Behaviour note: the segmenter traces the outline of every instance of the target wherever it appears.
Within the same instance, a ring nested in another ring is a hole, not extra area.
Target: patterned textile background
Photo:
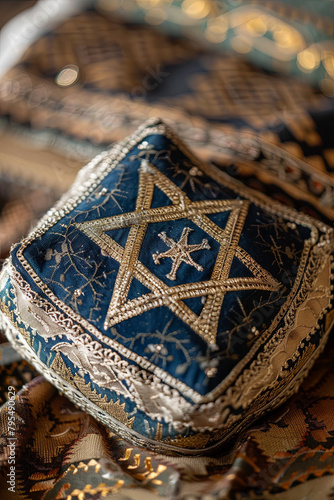
[[[80,167],[108,145],[124,137],[150,116],[159,116],[171,124],[203,160],[212,161],[230,175],[282,202],[333,225],[334,217],[334,182],[333,99],[305,81],[259,68],[245,59],[222,50],[218,52],[185,37],[174,37],[151,25],[127,24],[109,0],[93,10],[79,14],[61,23],[34,43],[19,62],[0,80],[0,259],[5,259],[12,243],[19,240],[35,222],[70,185]],[[2,500],[96,500],[104,498],[147,500],[157,498],[191,500],[256,499],[332,499],[334,495],[334,404],[333,339],[329,344],[297,395],[275,412],[242,433],[239,438],[214,457],[188,459],[153,455],[128,444],[78,409],[47,382],[0,337],[0,495]],[[16,493],[8,492],[10,449],[8,417],[12,407],[16,418]],[[20,2],[0,2],[0,19],[10,18],[8,6]],[[327,15],[326,24],[333,31],[333,19]],[[325,13],[330,2],[320,2]]]
[[[326,352],[315,366],[298,394],[281,408],[240,435],[238,440],[217,457],[197,458],[177,458],[162,456],[155,456],[144,450],[135,448],[113,434],[106,428],[78,409],[40,376],[25,361],[17,361],[8,366],[0,366],[2,387],[11,385],[11,391],[17,394],[15,402],[16,426],[16,474],[17,494],[5,494],[10,452],[6,421],[8,417],[7,404],[3,404],[0,411],[1,436],[0,441],[0,457],[1,471],[0,486],[4,499],[60,499],[75,500],[107,498],[128,499],[142,498],[213,499],[277,498],[281,500],[302,498],[331,499],[334,491],[334,374],[332,368],[334,346],[332,341]],[[3,388],[0,396],[3,402],[9,393]]]
[[[256,178],[258,182],[268,185],[271,195],[279,198],[292,197],[300,208],[312,213],[318,204],[332,219],[334,202],[334,184],[332,174],[334,167],[333,145],[330,125],[334,111],[333,100],[299,80],[263,72],[240,59],[223,53],[219,55],[200,49],[188,40],[169,37],[151,27],[127,25],[114,18],[106,18],[95,12],[87,12],[73,17],[34,44],[27,52],[22,61],[2,79],[0,87],[0,113],[4,136],[0,143],[7,143],[7,135],[14,133],[16,142],[22,136],[36,147],[44,147],[63,155],[63,159],[44,161],[44,169],[52,169],[59,178],[76,170],[78,160],[84,161],[109,144],[126,136],[150,116],[159,116],[168,122],[200,156],[217,162],[231,174]],[[17,164],[11,147],[11,161],[0,159],[0,169]]]
[[[164,31],[176,34],[182,34],[194,39],[202,45],[210,46],[217,50],[223,49],[238,54],[266,69],[302,76],[304,79],[320,86],[326,95],[333,95],[333,30],[334,8],[329,0],[320,0],[316,2],[310,0],[220,0],[181,0],[159,1],[127,0],[97,0],[97,6],[105,12],[116,12],[124,18],[158,26]]]

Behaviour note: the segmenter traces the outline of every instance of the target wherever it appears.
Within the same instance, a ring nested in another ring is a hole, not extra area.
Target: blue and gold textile
[[[321,222],[274,202],[229,178],[219,170],[198,161],[163,123],[155,119],[140,128],[137,133],[96,158],[82,170],[72,188],[46,215],[31,234],[12,250],[10,259],[0,275],[0,292],[3,327],[16,349],[73,401],[124,438],[160,451],[198,454],[219,445],[266,411],[279,405],[296,390],[324,346],[331,324],[333,230]]]

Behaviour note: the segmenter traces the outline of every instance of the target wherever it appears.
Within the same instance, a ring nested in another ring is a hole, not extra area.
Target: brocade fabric
[[[177,498],[183,500],[208,498],[212,500],[253,498],[289,500],[305,497],[329,500],[333,491],[334,455],[334,442],[333,399],[334,375],[332,370],[333,346],[332,342],[301,387],[299,393],[281,408],[239,435],[237,440],[229,446],[221,456],[198,459],[194,458],[157,457],[118,438],[106,428],[77,408],[40,376],[29,382],[35,371],[24,362],[1,368],[1,379],[16,387],[17,393],[16,415],[19,421],[17,450],[26,451],[20,454],[17,464],[17,480],[21,486],[17,496],[5,496],[8,449],[6,445],[6,432],[1,434],[0,442],[2,475],[0,481],[1,491],[5,500],[28,498],[32,500],[63,498],[69,500],[104,498],[135,499]],[[6,428],[6,406],[2,406],[0,411],[1,427]]]
[[[265,73],[238,58],[222,53],[218,55],[199,48],[188,41],[170,37],[148,26],[129,26],[119,21],[118,16],[106,18],[91,10],[70,19],[32,45],[23,58],[1,81],[0,114],[10,118],[10,132],[14,124],[25,124],[20,133],[25,137],[35,129],[51,149],[62,150],[66,161],[55,161],[61,173],[73,168],[84,152],[91,158],[109,144],[125,137],[151,116],[158,116],[170,124],[200,157],[215,162],[232,176],[241,177],[281,200],[315,216],[320,208],[322,218],[328,216],[333,220],[334,190],[332,174],[334,166],[330,125],[333,119],[333,100],[305,83],[285,76]],[[7,165],[8,157],[0,163]]]
[[[333,94],[333,65],[332,61],[334,48],[333,31],[334,10],[330,0],[319,0],[315,3],[311,0],[268,0],[264,2],[260,0],[205,0],[201,1],[191,0],[172,0],[164,5],[138,0],[125,0],[121,3],[111,0],[102,0],[96,2],[103,12],[116,13],[125,19],[159,26],[160,29],[168,33],[185,35],[196,40],[198,44],[210,46],[217,50],[226,50],[238,54],[259,66],[266,69],[301,77],[306,80],[321,87],[325,93]]]

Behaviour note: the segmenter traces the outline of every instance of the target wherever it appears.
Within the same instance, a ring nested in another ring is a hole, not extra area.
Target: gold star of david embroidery
[[[238,245],[250,204],[247,200],[213,200],[191,201],[181,189],[151,164],[143,159],[139,172],[139,184],[135,211],[127,213],[75,224],[77,228],[98,244],[103,252],[119,263],[119,269],[104,325],[105,329],[157,307],[166,306],[195,332],[209,344],[215,344],[222,305],[226,292],[256,289],[273,291],[280,287],[279,283],[243,249]],[[219,244],[219,251],[209,280],[183,284],[167,285],[139,261],[139,255],[148,225],[152,223],[188,219]],[[252,273],[253,277],[228,278],[234,256]],[[125,247],[121,246],[105,232],[126,227],[130,228]],[[171,201],[171,205],[155,208],[151,208],[155,186],[160,189]],[[134,277],[151,291],[133,299],[128,299],[128,294]],[[195,297],[205,297],[205,301],[201,312],[198,316],[183,301]],[[221,228],[211,221],[208,215],[230,211],[225,228]]]

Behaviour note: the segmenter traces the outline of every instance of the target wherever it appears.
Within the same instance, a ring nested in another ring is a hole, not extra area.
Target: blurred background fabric
[[[6,258],[11,244],[19,240],[71,185],[79,169],[101,151],[131,133],[150,116],[159,116],[172,126],[202,160],[212,162],[231,176],[274,199],[333,225],[334,215],[334,5],[333,1],[237,0],[216,1],[200,0],[110,0],[66,2],[45,0],[39,1],[0,1],[0,23],[5,26],[0,37],[0,260]],[[270,416],[240,434],[239,439],[216,456],[200,458],[161,457],[133,447],[75,407],[14,352],[4,337],[0,337],[0,489],[3,500],[14,500],[132,498],[219,499],[270,498],[282,500],[334,498],[334,384],[332,340],[296,396]],[[9,454],[6,425],[8,386],[16,387],[16,415],[18,430],[17,492],[9,493],[6,485]]]
[[[310,83],[320,86],[326,94],[332,95],[333,57],[333,31],[334,5],[328,0],[311,1],[295,0],[226,0],[222,1],[204,0],[97,0],[97,8],[108,13],[114,13],[132,21],[138,21],[157,26],[167,32],[192,38],[202,44],[218,51],[227,50],[239,54],[262,68],[292,75],[301,76]]]

